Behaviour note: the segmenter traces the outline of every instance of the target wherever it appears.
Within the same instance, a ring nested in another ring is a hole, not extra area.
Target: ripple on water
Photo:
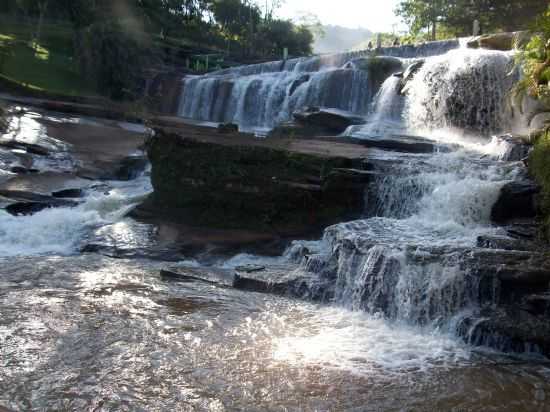
[[[481,356],[446,335],[421,331],[387,323],[381,319],[340,309],[293,302],[286,299],[197,283],[163,282],[158,275],[160,266],[146,262],[117,260],[90,255],[77,257],[5,258],[0,261],[0,276],[9,287],[0,290],[0,404],[19,410],[84,410],[97,408],[105,410],[353,410],[459,410],[544,410],[543,398],[549,390],[550,369],[489,353]]]

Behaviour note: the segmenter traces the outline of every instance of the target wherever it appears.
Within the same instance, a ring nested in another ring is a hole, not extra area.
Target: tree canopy
[[[138,89],[143,69],[161,63],[168,53],[181,46],[191,49],[215,52],[228,56],[230,60],[245,62],[283,57],[283,47],[288,49],[290,55],[299,56],[312,54],[313,36],[306,25],[274,18],[274,11],[281,5],[281,0],[271,0],[260,6],[252,0],[1,0],[0,13],[19,19],[37,22],[38,34],[45,16],[50,20],[68,22],[74,31],[74,54],[84,75],[98,85],[100,91],[113,97],[121,97]]]
[[[402,0],[395,11],[408,24],[412,34],[416,35],[422,32],[428,32],[432,40],[437,39],[439,28],[444,33],[456,36],[463,36],[471,34],[474,20],[479,20],[482,32],[508,31],[522,30],[528,28],[532,21],[545,10],[547,2],[539,0]]]

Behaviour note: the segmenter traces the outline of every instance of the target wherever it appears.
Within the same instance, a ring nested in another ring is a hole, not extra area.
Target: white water
[[[4,211],[0,211],[0,257],[11,256],[24,256],[42,254],[52,254],[69,255],[77,252],[83,238],[95,228],[120,221],[129,210],[143,199],[145,195],[151,191],[149,176],[143,176],[134,181],[128,182],[109,182],[110,190],[106,193],[99,191],[91,191],[81,204],[73,208],[61,208],[47,209],[30,216],[13,216]]]
[[[444,129],[453,128],[468,129],[475,133],[495,133],[510,126],[505,116],[505,107],[507,96],[511,89],[514,79],[512,54],[503,52],[483,50],[474,50],[463,47],[440,56],[429,58],[414,78],[408,88],[407,106],[405,116],[411,129],[418,131],[429,129]]]
[[[309,258],[302,262],[302,270],[315,273],[322,279],[335,279],[334,303],[348,312],[353,330],[368,324],[387,338],[390,352],[400,346],[405,338],[377,316],[382,317],[400,325],[398,331],[405,324],[440,331],[446,336],[456,336],[463,320],[476,314],[479,306],[479,280],[470,276],[468,269],[461,264],[460,250],[475,249],[478,237],[484,235],[504,235],[502,230],[492,225],[490,217],[492,208],[503,185],[518,178],[524,167],[519,164],[505,164],[499,160],[508,147],[500,139],[483,137],[506,129],[506,98],[514,78],[511,72],[512,55],[508,53],[461,48],[428,59],[407,87],[407,97],[398,95],[399,79],[390,75],[374,97],[367,124],[350,128],[345,135],[360,138],[369,138],[404,133],[455,147],[451,152],[403,156],[400,163],[393,162],[390,170],[381,170],[379,177],[369,192],[375,194],[367,200],[376,204],[375,217],[337,225],[328,229],[320,245],[303,245],[309,249]],[[336,348],[344,346],[350,332],[344,327],[300,340],[283,342],[292,349],[281,352],[305,358],[324,359],[330,363]],[[438,335],[427,339],[445,354]],[[310,354],[299,349],[309,345],[319,349]],[[356,347],[351,352],[358,354],[363,350]],[[422,349],[417,347],[418,355],[422,358]],[[364,311],[372,315],[355,315]],[[381,358],[370,353],[381,363]]]
[[[430,58],[412,83],[406,103],[396,92],[399,79],[389,75],[379,90],[370,87],[368,75],[361,71],[341,68],[347,60],[340,57],[289,62],[282,72],[280,62],[186,80],[181,115],[199,120],[234,122],[245,128],[268,128],[290,118],[292,112],[307,105],[326,106],[368,116],[369,124],[351,131],[352,136],[382,135],[403,130],[441,142],[460,145],[462,149],[449,153],[410,156],[394,166],[394,173],[376,181],[377,213],[373,218],[335,225],[327,230],[323,241],[301,243],[313,254],[301,269],[332,277],[335,287],[334,306],[305,310],[307,321],[292,328],[282,320],[276,320],[289,329],[273,342],[273,359],[296,364],[319,365],[364,374],[375,368],[396,370],[423,369],[455,364],[470,356],[470,348],[460,343],[454,332],[462,317],[476,310],[476,284],[455,261],[444,261],[432,252],[437,247],[474,247],[478,235],[499,232],[490,223],[490,210],[502,185],[516,177],[517,169],[503,167],[497,160],[502,148],[498,143],[469,137],[449,113],[450,107],[441,103],[454,94],[451,84],[463,75],[467,79],[458,94],[466,93],[465,102],[470,105],[474,100],[468,93],[481,83],[490,96],[478,107],[491,109],[487,116],[474,118],[474,123],[481,122],[483,131],[497,127],[505,86],[499,77],[510,58],[503,53],[458,50]],[[119,222],[128,209],[150,190],[145,179],[129,185],[118,183],[110,195],[92,194],[77,208],[46,210],[33,216],[16,218],[5,214],[0,215],[0,256],[76,253],[83,237],[97,227]],[[268,259],[242,254],[221,265],[229,268],[248,263],[273,264],[290,257]],[[258,325],[243,325],[255,337],[273,326],[273,313],[265,313],[268,319]],[[427,263],[411,259],[410,248],[415,258],[425,256]],[[325,263],[330,269],[325,273],[315,262]],[[428,79],[438,80],[429,88],[425,85]],[[489,155],[485,162],[479,159],[482,155]]]
[[[301,323],[292,325],[285,336],[278,338],[274,343],[274,359],[295,364],[310,365],[322,364],[324,367],[348,371],[355,374],[367,376],[377,369],[382,369],[396,373],[403,373],[420,370],[424,371],[435,366],[443,368],[455,365],[470,358],[471,353],[469,348],[452,337],[432,330],[422,330],[406,325],[393,325],[381,318],[374,317],[364,312],[351,312],[342,308],[330,307],[315,307],[311,314]],[[281,328],[286,326],[283,318]]]

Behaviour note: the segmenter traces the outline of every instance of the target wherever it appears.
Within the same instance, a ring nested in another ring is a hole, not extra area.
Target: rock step
[[[310,277],[297,270],[297,265],[275,265],[270,267],[256,266],[252,266],[238,267],[234,269],[224,269],[208,267],[202,267],[198,268],[194,267],[176,266],[166,268],[161,270],[160,274],[162,278],[178,281],[189,282],[199,281],[224,287],[229,287],[245,291],[287,296],[302,297],[306,295],[309,291],[309,286]]]
[[[288,233],[299,236],[340,221],[358,217],[364,209],[364,188],[374,173],[362,170],[368,149],[356,144],[318,139],[261,139],[241,133],[228,132],[221,134],[214,129],[189,125],[177,129],[178,133],[171,133],[169,129],[156,129],[156,134],[147,142],[147,150],[152,166],[151,177],[154,193],[143,207],[157,212],[157,217],[180,223],[217,229],[243,229],[275,233],[284,238]]]

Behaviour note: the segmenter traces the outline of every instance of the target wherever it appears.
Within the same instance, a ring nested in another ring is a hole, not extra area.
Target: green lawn
[[[48,24],[43,27],[40,45],[31,44],[32,34],[36,27],[23,24],[7,24],[3,22],[0,26],[0,76],[12,81],[33,89],[42,90],[58,94],[73,95],[97,95],[93,87],[85,80],[80,77],[73,57],[72,32],[70,27],[62,24]]]

